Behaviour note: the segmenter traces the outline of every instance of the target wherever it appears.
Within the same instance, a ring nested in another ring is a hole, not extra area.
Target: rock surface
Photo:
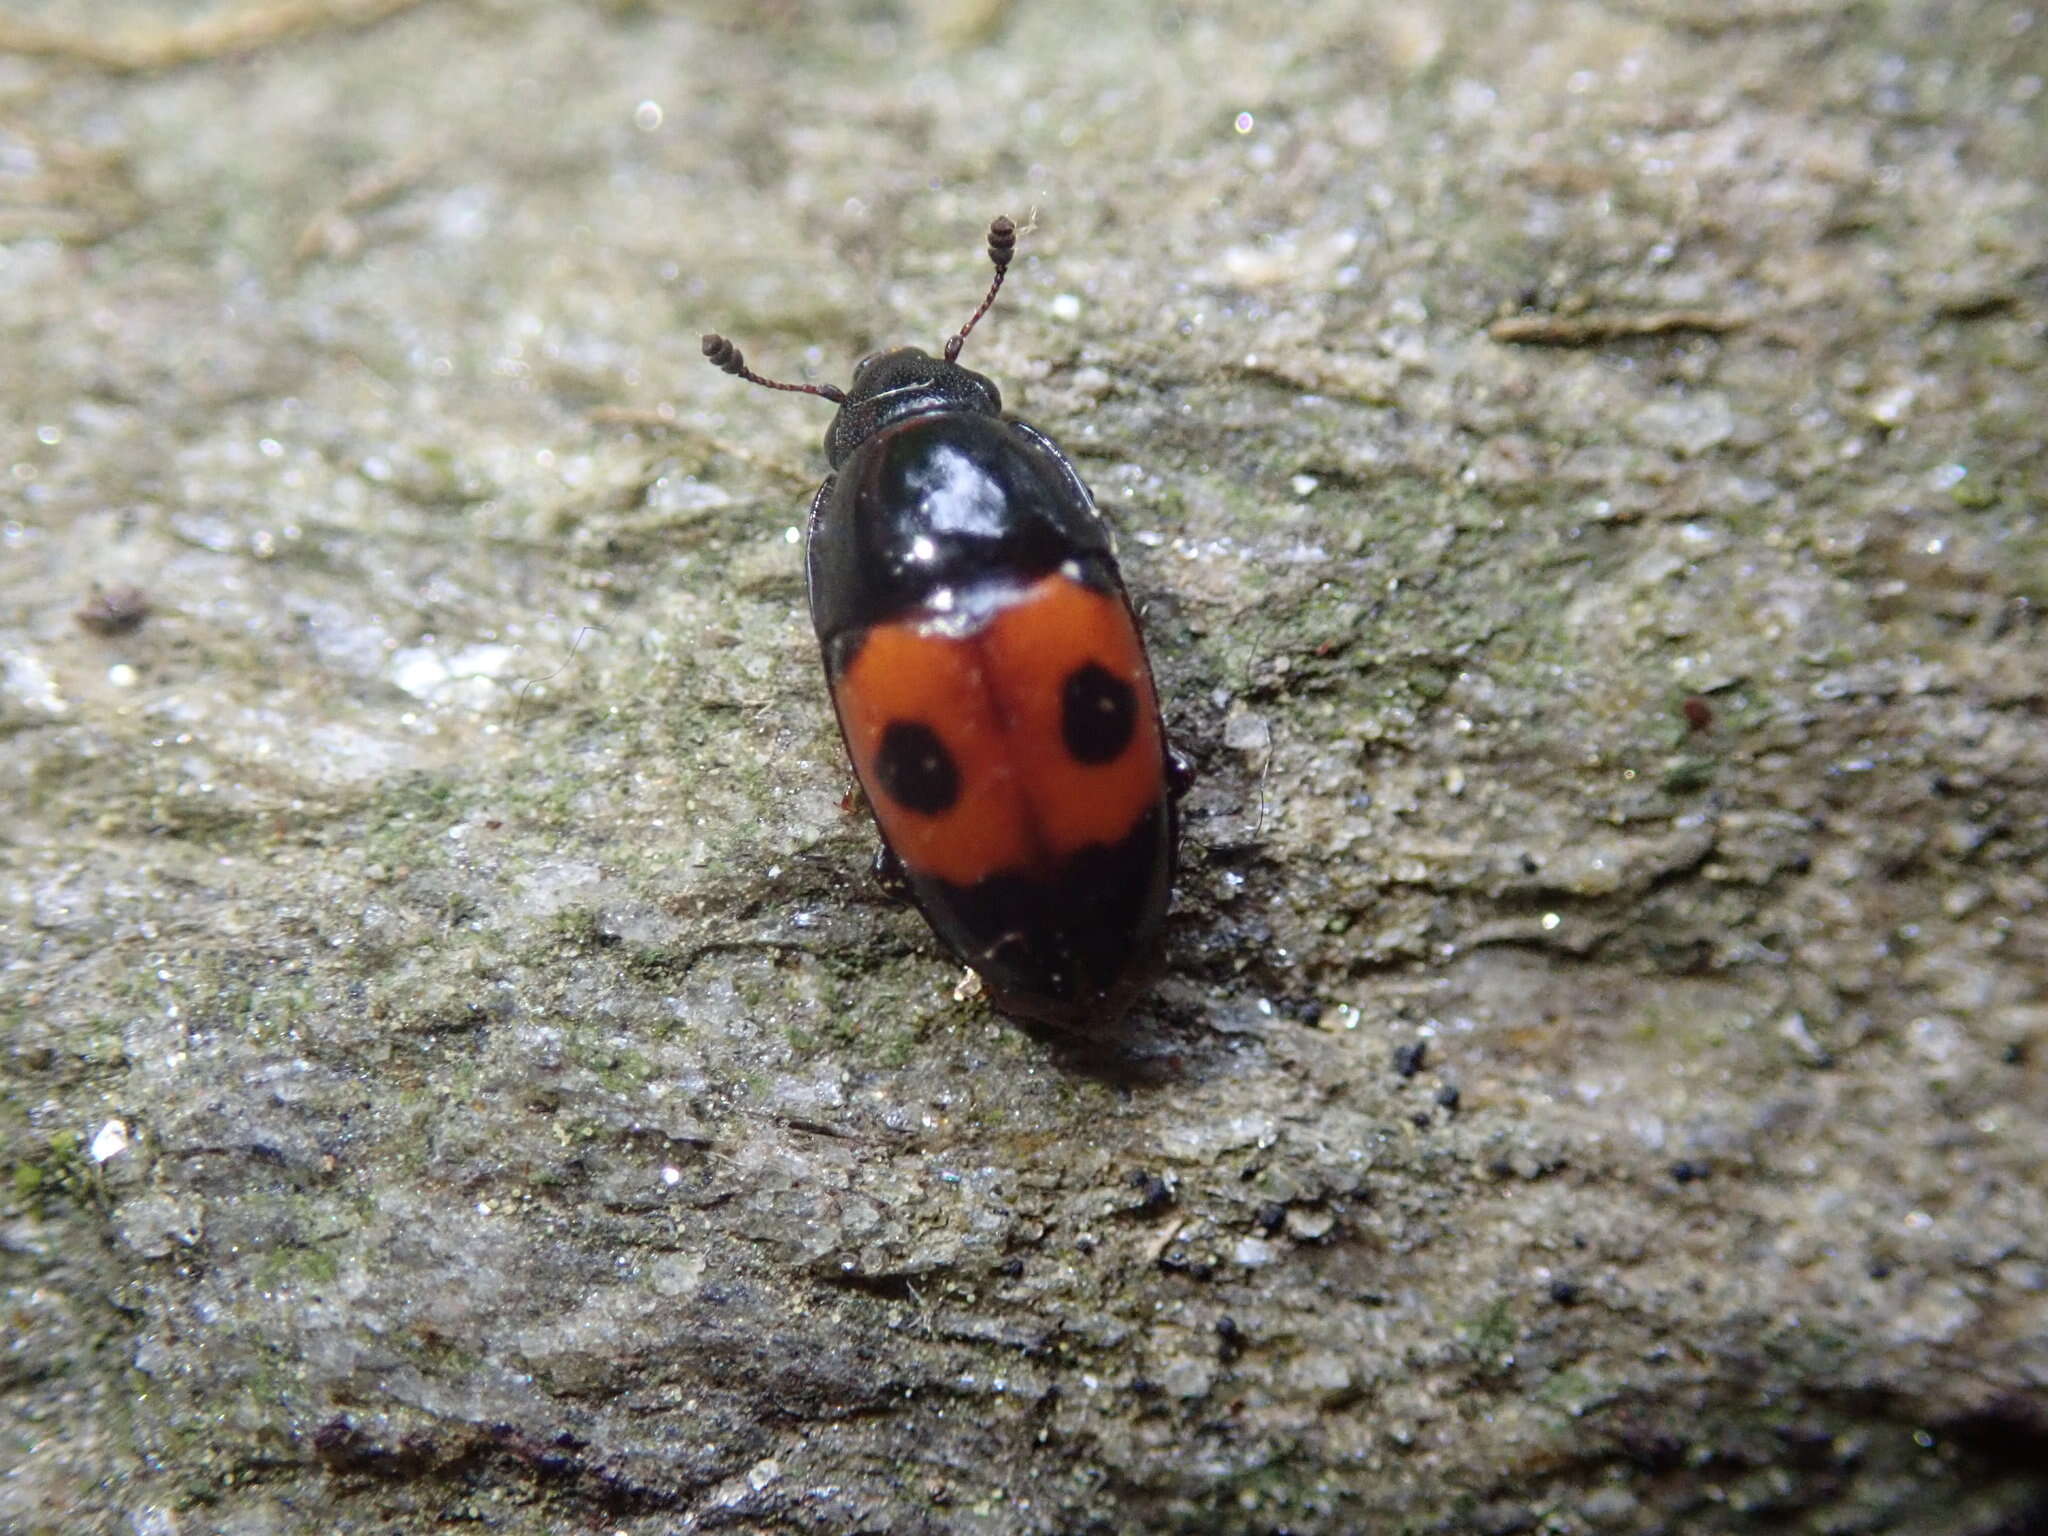
[[[46,0],[0,22],[0,1172],[0,1529],[74,1533],[777,1530],[810,1532],[2027,1531],[2043,1518],[2048,1444],[2048,464],[2048,17],[2016,5],[1720,3],[1090,7],[951,0],[872,6],[346,0],[263,8]],[[987,218],[1037,212],[1009,286],[966,358],[1070,449],[1119,531],[1177,733],[1200,767],[1167,978],[1117,1039],[1078,1046],[995,1020],[863,873],[869,843],[817,679],[795,539],[827,412],[705,369],[698,332],[726,331],[766,373],[839,381],[865,349],[951,331],[979,294]]]

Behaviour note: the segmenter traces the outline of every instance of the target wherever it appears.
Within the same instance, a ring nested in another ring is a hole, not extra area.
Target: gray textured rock
[[[0,1528],[70,1533],[800,1530],[810,1532],[2020,1530],[2042,1510],[2048,1399],[2048,539],[2040,423],[2048,403],[2048,22],[2012,5],[1511,5],[716,7],[338,3],[374,25],[121,52],[201,6],[16,6],[0,38],[0,1036]],[[1071,449],[1121,533],[1177,732],[1201,763],[1168,975],[1119,1041],[1084,1050],[991,1018],[910,915],[876,900],[803,613],[798,525],[827,415],[705,369],[698,332],[727,331],[765,371],[838,380],[869,346],[941,339],[977,297],[989,216],[1039,216],[971,360]]]

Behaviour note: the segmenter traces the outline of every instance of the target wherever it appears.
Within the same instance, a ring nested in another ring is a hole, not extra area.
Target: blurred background
[[[13,0],[0,15],[0,1292],[0,1527],[33,1532],[748,1531],[2036,1531],[2048,1458],[2048,744],[2042,639],[2048,18],[2029,5],[1790,0],[1126,5],[918,0],[546,4],[498,0]],[[1200,769],[1165,978],[1114,1039],[1040,1038],[990,1015],[910,913],[880,899],[804,616],[800,532],[829,410],[718,376],[697,353],[716,329],[767,375],[838,383],[875,346],[940,343],[980,297],[990,217],[1029,222],[1002,298],[966,356],[1071,453],[1117,531],[1175,734]]]

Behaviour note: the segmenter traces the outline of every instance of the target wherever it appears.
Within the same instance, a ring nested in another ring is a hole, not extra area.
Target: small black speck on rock
[[[1426,1058],[1427,1047],[1424,1041],[1402,1043],[1394,1048],[1391,1059],[1392,1068],[1398,1076],[1404,1079],[1413,1078],[1422,1068]]]
[[[1285,1222],[1286,1212],[1284,1205],[1274,1202],[1269,1202],[1260,1206],[1254,1218],[1256,1226],[1264,1234],[1270,1236],[1277,1232]]]
[[[1243,1354],[1247,1342],[1242,1330],[1233,1317],[1226,1315],[1216,1321],[1215,1330],[1218,1337],[1218,1355],[1221,1363],[1230,1364]]]
[[[1138,1211],[1151,1211],[1161,1209],[1173,1202],[1173,1190],[1165,1179],[1154,1173],[1144,1170],[1134,1170],[1129,1177],[1130,1186],[1139,1193]]]
[[[1445,1083],[1439,1088],[1436,1097],[1436,1103],[1448,1113],[1456,1114],[1461,1102],[1461,1090],[1454,1084]]]
[[[140,588],[122,582],[104,588],[95,583],[87,600],[74,614],[75,621],[90,633],[104,638],[126,634],[138,628],[150,614],[151,606],[147,595]]]
[[[1558,1279],[1552,1281],[1549,1287],[1549,1296],[1552,1302],[1563,1307],[1575,1306],[1583,1297],[1583,1289],[1578,1282],[1567,1279]]]
[[[1634,1466],[1647,1471],[1666,1472],[1684,1464],[1690,1448],[1688,1442],[1675,1435],[1652,1428],[1625,1430],[1619,1439],[1623,1453]]]
[[[1704,1162],[1689,1160],[1682,1160],[1671,1164],[1670,1175],[1677,1183],[1684,1184],[1704,1180],[1709,1177],[1711,1170],[1709,1165]]]

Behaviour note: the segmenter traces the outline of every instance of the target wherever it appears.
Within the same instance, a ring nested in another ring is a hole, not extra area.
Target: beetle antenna
[[[830,385],[796,384],[774,381],[758,375],[746,367],[743,354],[730,340],[715,333],[706,333],[701,340],[702,351],[707,360],[722,371],[756,385],[773,390],[807,393],[818,396],[838,405],[846,404],[846,395],[840,388]]]
[[[1007,216],[997,216],[989,226],[987,250],[995,269],[993,280],[979,307],[961,329],[945,343],[943,358],[950,363],[955,362],[970,333],[992,306],[1002,285],[1016,246],[1016,227]]]

